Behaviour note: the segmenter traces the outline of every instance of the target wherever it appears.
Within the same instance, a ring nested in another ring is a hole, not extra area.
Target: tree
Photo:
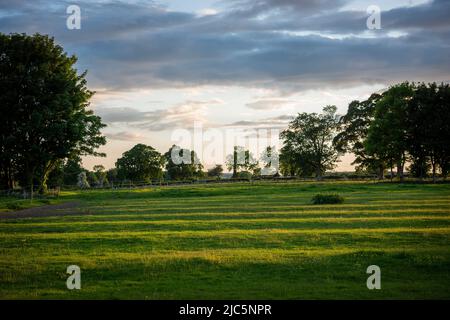
[[[285,176],[297,176],[308,177],[313,175],[314,171],[306,157],[308,155],[296,153],[294,150],[293,144],[289,141],[285,141],[280,153],[279,157],[280,165],[280,172]]]
[[[409,102],[409,106],[407,110],[407,149],[413,161],[412,168],[414,173],[420,177],[426,176],[429,167],[431,167],[433,181],[436,181],[437,172],[437,168],[440,167],[442,175],[445,177],[450,159],[450,87],[447,83],[438,85],[435,83],[428,84],[422,83],[416,86],[413,97]]]
[[[121,158],[116,161],[117,174],[119,179],[124,180],[130,180],[136,182],[149,182],[153,179],[162,179],[162,168],[164,164],[164,159],[161,154],[152,147],[142,144],[137,144],[131,149],[123,153]]]
[[[109,182],[111,185],[112,186],[117,183],[118,173],[117,168],[112,168],[106,171],[107,178]]]
[[[99,184],[99,180],[97,176],[96,172],[92,171],[87,171],[87,180],[90,186],[98,186]]]
[[[55,167],[50,173],[48,177],[47,184],[50,188],[54,188],[61,187],[64,183],[64,161],[62,160],[58,160],[57,165],[56,163]]]
[[[100,130],[104,125],[99,117],[95,116],[91,110],[86,110],[93,93],[86,88],[86,72],[79,75],[74,67],[77,58],[64,53],[63,48],[55,43],[53,38],[37,34],[32,36],[21,34],[0,35],[0,87],[3,91],[0,95],[0,114],[2,114],[2,125],[0,131],[0,148],[2,156],[0,160],[1,180],[8,180],[2,184],[12,185],[11,180],[17,179],[23,188],[29,186],[32,195],[34,180],[38,183],[40,191],[45,191],[48,176],[60,160],[77,155],[104,155],[94,151],[100,146],[106,143],[105,137],[101,135]]]
[[[166,171],[169,179],[174,180],[182,180],[198,178],[202,178],[204,175],[203,170],[203,166],[194,150],[184,149],[176,145],[172,145],[168,152],[164,156],[166,163]]]
[[[328,106],[323,109],[323,114],[309,113],[299,113],[297,117],[290,123],[288,128],[281,133],[281,137],[283,140],[283,161],[287,159],[294,162],[291,167],[296,168],[300,164],[304,164],[307,171],[310,167],[315,173],[316,179],[320,180],[323,174],[326,170],[334,168],[339,154],[332,144],[332,141],[336,133],[338,126],[338,120],[336,114],[336,106]]]
[[[97,181],[97,186],[102,187],[109,184],[106,171],[105,172],[105,167],[102,165],[95,165],[93,168],[94,171],[96,175],[98,182]]]
[[[276,146],[267,146],[261,154],[260,160],[261,160],[263,164],[263,168],[261,172],[262,175],[278,175],[279,169],[279,155],[275,147]]]
[[[251,152],[243,147],[239,146],[234,146],[233,153],[228,155],[226,161],[226,165],[228,170],[233,171],[232,177],[235,178],[239,177],[239,171],[241,170],[251,172],[255,171],[258,167],[258,163]]]
[[[403,176],[404,166],[407,159],[407,136],[408,128],[407,117],[409,101],[413,98],[414,92],[414,86],[406,82],[389,88],[376,103],[374,120],[371,123],[365,143],[365,147],[368,153],[374,155],[380,159],[385,159],[391,167],[396,163],[397,169],[397,175],[400,180],[403,180]]]
[[[223,169],[222,165],[218,164],[213,167],[214,168],[209,169],[207,174],[209,177],[213,177],[219,179],[220,179],[223,172]]]
[[[66,160],[66,161],[63,167],[63,173],[64,177],[63,180],[63,184],[68,185],[73,185],[77,184],[79,174],[84,171],[84,170],[81,164],[81,159],[79,156],[75,156]]]
[[[86,172],[84,171],[80,173],[79,173],[78,177],[77,186],[81,189],[86,189],[90,188],[89,181],[88,183]]]
[[[382,97],[379,93],[374,93],[366,100],[361,102],[356,100],[350,103],[346,114],[340,118],[339,123],[338,133],[333,140],[333,144],[340,153],[354,153],[355,159],[352,165],[357,165],[356,170],[359,171],[366,170],[376,172],[379,179],[383,179],[386,166],[385,161],[376,155],[368,152],[364,146],[364,142],[366,138],[371,124],[374,118],[376,102]]]

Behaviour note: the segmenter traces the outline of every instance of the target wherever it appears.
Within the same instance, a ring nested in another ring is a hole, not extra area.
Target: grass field
[[[169,187],[137,190],[64,192],[59,201],[80,201],[80,211],[90,215],[0,220],[0,298],[5,299],[230,299],[450,299],[450,185],[382,184],[363,182],[305,182],[273,183],[265,182]],[[82,289],[69,291],[66,287],[66,267],[72,263],[81,267]],[[312,195],[327,192],[338,193],[346,199],[342,205],[311,205]],[[368,290],[366,268],[374,264],[380,266],[382,290]]]

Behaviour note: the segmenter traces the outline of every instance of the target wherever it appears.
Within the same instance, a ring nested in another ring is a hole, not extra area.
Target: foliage
[[[368,153],[375,156],[380,159],[385,159],[392,167],[395,163],[397,167],[397,174],[400,179],[403,179],[403,170],[407,157],[407,135],[408,129],[407,116],[408,106],[414,94],[414,87],[407,82],[390,87],[376,103],[375,117],[370,126],[365,144],[365,147]]]
[[[275,147],[276,146],[267,146],[262,153],[260,158],[262,163],[263,163],[263,167],[261,171],[261,175],[277,175],[279,171],[279,155]]]
[[[220,179],[223,172],[223,166],[219,164],[217,164],[212,168],[208,170],[207,174],[209,177],[213,177],[219,179]]]
[[[317,179],[320,179],[325,171],[334,168],[338,158],[338,153],[332,142],[338,126],[338,121],[336,115],[336,106],[328,106],[323,109],[323,114],[309,113],[299,113],[297,117],[290,123],[288,129],[284,130],[281,134],[283,142],[281,161],[288,162],[284,167],[293,173],[305,175],[314,172]]]
[[[119,179],[124,180],[126,179],[137,182],[149,182],[153,179],[162,179],[162,168],[164,164],[164,159],[161,154],[152,147],[142,144],[137,144],[131,149],[123,153],[121,158],[116,161],[117,174]]]
[[[199,178],[204,178],[203,166],[200,161],[195,151],[187,149],[183,149],[176,145],[172,145],[168,152],[164,155],[166,166],[166,171],[168,179],[173,180],[187,180]]]
[[[344,198],[341,196],[337,194],[317,194],[313,196],[311,200],[313,204],[340,204],[344,202]]]
[[[425,177],[428,171],[428,165],[430,163],[433,179],[436,179],[436,173],[438,165],[445,177],[447,169],[450,159],[450,86],[446,84],[437,85],[436,83],[427,84],[421,83],[414,87],[414,96],[409,102],[406,116],[407,126],[407,149],[411,157],[415,164],[413,168],[422,168],[422,170],[418,173],[419,177]]]
[[[347,113],[340,118],[339,123],[339,131],[333,140],[333,144],[340,153],[351,153],[356,157],[352,164],[356,166],[356,171],[361,172],[376,172],[379,178],[383,180],[386,167],[385,161],[374,154],[370,154],[364,146],[364,142],[367,137],[368,132],[375,115],[375,108],[377,101],[383,96],[377,93],[373,93],[367,100],[361,102],[356,100],[351,102],[348,107]]]
[[[93,168],[95,174],[97,179],[97,186],[100,187],[108,186],[109,184],[107,173],[103,165],[95,165]]]
[[[94,150],[106,142],[100,131],[105,125],[88,108],[93,93],[86,88],[86,72],[79,75],[74,67],[77,60],[76,56],[67,56],[62,47],[56,44],[52,38],[37,34],[30,36],[23,34],[14,34],[8,35],[0,34],[0,87],[2,91],[0,98],[0,113],[2,117],[2,125],[0,129],[0,179],[2,184],[11,188],[16,180],[24,187],[32,187],[36,178],[40,191],[45,191],[48,177],[60,160],[77,155],[102,155]]]
[[[86,189],[90,188],[90,185],[87,178],[86,172],[82,171],[84,172],[80,172],[78,176],[77,186],[81,189]]]
[[[234,146],[233,150],[233,154],[229,154],[226,159],[226,165],[228,170],[233,172],[232,178],[237,178],[240,170],[254,172],[258,167],[258,161],[254,158],[252,153],[248,150],[241,146]]]

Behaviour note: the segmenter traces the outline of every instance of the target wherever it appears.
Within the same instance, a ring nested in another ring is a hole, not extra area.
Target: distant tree
[[[209,177],[213,177],[219,179],[220,179],[223,172],[223,166],[219,164],[218,164],[214,167],[208,170],[208,173],[207,173]]]
[[[262,169],[258,166],[254,168],[252,172],[252,177],[261,177],[262,175]]]
[[[338,158],[338,152],[331,143],[336,133],[338,126],[338,120],[336,114],[336,106],[328,106],[323,109],[323,114],[309,113],[299,113],[297,117],[290,123],[288,128],[280,134],[284,144],[282,149],[283,157],[283,162],[286,159],[293,161],[292,168],[295,168],[304,163],[306,170],[310,169],[314,170],[316,177],[319,181],[326,170],[334,168]]]
[[[94,171],[97,178],[97,186],[99,187],[103,187],[108,185],[109,184],[106,171],[105,172],[105,167],[102,165],[95,165],[93,168]]]
[[[106,171],[107,178],[109,182],[112,186],[118,182],[118,172],[117,168],[112,168]]]
[[[240,170],[252,172],[258,168],[258,161],[254,158],[252,153],[248,150],[241,146],[234,146],[233,153],[228,155],[226,159],[226,165],[228,170],[233,172],[232,178],[236,178],[240,176],[238,174]]]
[[[263,175],[277,175],[279,171],[279,155],[275,147],[276,146],[267,146],[261,154],[260,159],[263,164],[263,167],[260,174]]]
[[[86,172],[87,178],[87,180],[90,186],[95,187],[97,187],[99,184],[99,180],[95,171],[88,171]]]
[[[86,189],[90,188],[89,181],[88,183],[86,172],[82,171],[84,172],[79,173],[78,177],[77,186],[81,189]]]
[[[200,161],[195,151],[187,149],[183,149],[174,144],[164,156],[166,165],[166,174],[170,180],[186,180],[191,179],[200,178],[204,177],[203,166]]]
[[[30,36],[23,34],[0,35],[0,111],[2,123],[0,127],[0,179],[11,186],[11,179],[17,179],[23,188],[29,187],[32,195],[33,185],[36,179],[40,191],[45,192],[48,176],[60,160],[77,155],[104,155],[94,151],[100,146],[106,143],[105,137],[99,131],[105,126],[92,110],[88,110],[89,100],[93,94],[86,86],[85,72],[79,75],[74,66],[77,60],[76,56],[67,56],[62,47],[55,44],[53,38],[37,34]]]
[[[123,153],[121,158],[116,161],[117,174],[119,179],[124,180],[130,180],[136,182],[149,182],[153,179],[162,179],[162,168],[164,164],[164,159],[161,154],[152,147],[142,144],[137,144],[131,149]]]

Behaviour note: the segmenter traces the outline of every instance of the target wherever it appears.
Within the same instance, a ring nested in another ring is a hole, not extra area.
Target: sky
[[[400,0],[236,0],[110,1],[0,0],[0,33],[50,34],[69,54],[78,56],[76,67],[80,72],[87,70],[88,87],[96,92],[90,106],[108,126],[103,131],[109,142],[99,150],[107,154],[107,158],[85,157],[82,162],[87,169],[99,163],[110,169],[121,154],[139,142],[150,145],[164,154],[173,143],[201,151],[200,157],[207,168],[221,162],[236,142],[236,134],[249,138],[242,142],[258,155],[265,142],[255,143],[252,137],[268,137],[265,144],[280,145],[274,138],[298,112],[320,112],[325,105],[337,105],[339,114],[344,114],[350,101],[366,99],[371,93],[381,91],[393,84],[404,81],[450,81],[450,0]],[[79,5],[81,21],[80,29],[68,29],[66,23],[69,16],[66,11],[68,5]],[[380,8],[380,29],[368,29],[369,5]],[[336,170],[341,171],[351,170],[352,155],[345,155]]]

